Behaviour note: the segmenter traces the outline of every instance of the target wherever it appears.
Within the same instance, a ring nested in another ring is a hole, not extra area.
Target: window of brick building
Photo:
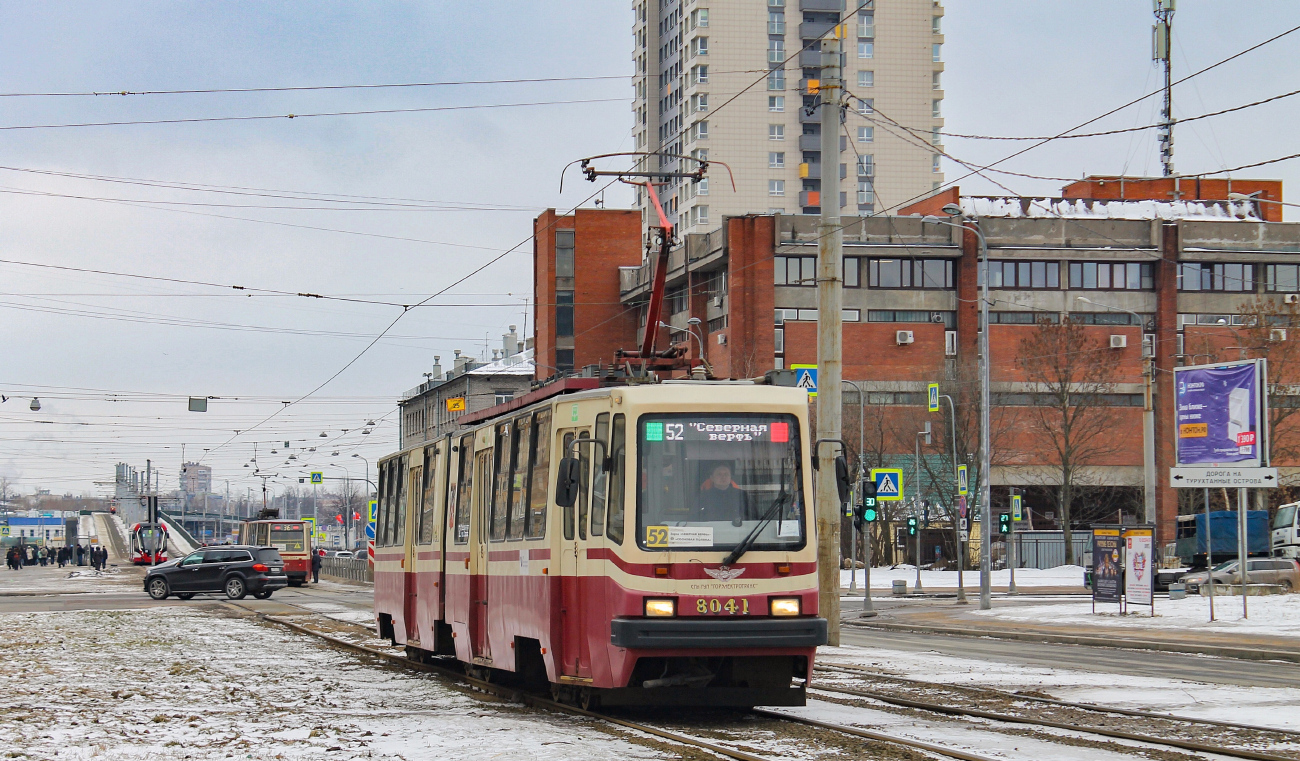
[[[870,259],[868,284],[869,288],[892,289],[949,289],[954,287],[953,261],[944,259],[919,259],[896,258],[892,259]]]

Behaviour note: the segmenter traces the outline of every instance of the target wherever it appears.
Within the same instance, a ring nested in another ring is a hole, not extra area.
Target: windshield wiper
[[[765,526],[780,513],[780,510],[787,498],[786,487],[785,470],[783,462],[782,475],[782,485],[781,490],[771,505],[754,528],[733,550],[722,562],[722,567],[728,567],[732,565],[750,549]]]

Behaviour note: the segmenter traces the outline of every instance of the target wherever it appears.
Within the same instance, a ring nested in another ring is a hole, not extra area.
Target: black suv
[[[154,600],[162,600],[173,594],[183,600],[191,599],[197,592],[224,592],[229,599],[241,599],[250,592],[258,599],[268,599],[274,590],[288,586],[288,579],[283,562],[276,547],[237,546],[204,547],[182,558],[150,568],[144,581],[144,589]]]

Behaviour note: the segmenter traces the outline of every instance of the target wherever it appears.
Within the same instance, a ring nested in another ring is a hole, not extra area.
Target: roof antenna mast
[[[1163,176],[1169,177],[1174,175],[1173,158],[1173,132],[1174,120],[1172,115],[1171,52],[1171,24],[1175,9],[1176,0],[1153,0],[1153,8],[1157,23],[1153,27],[1153,59],[1163,65],[1164,81],[1164,100],[1158,134]]]

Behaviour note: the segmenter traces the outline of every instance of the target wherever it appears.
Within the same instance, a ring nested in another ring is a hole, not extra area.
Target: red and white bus
[[[290,586],[301,586],[307,583],[311,570],[311,522],[302,520],[259,519],[243,522],[240,533],[240,543],[245,545],[272,546],[278,549],[288,576]]]

